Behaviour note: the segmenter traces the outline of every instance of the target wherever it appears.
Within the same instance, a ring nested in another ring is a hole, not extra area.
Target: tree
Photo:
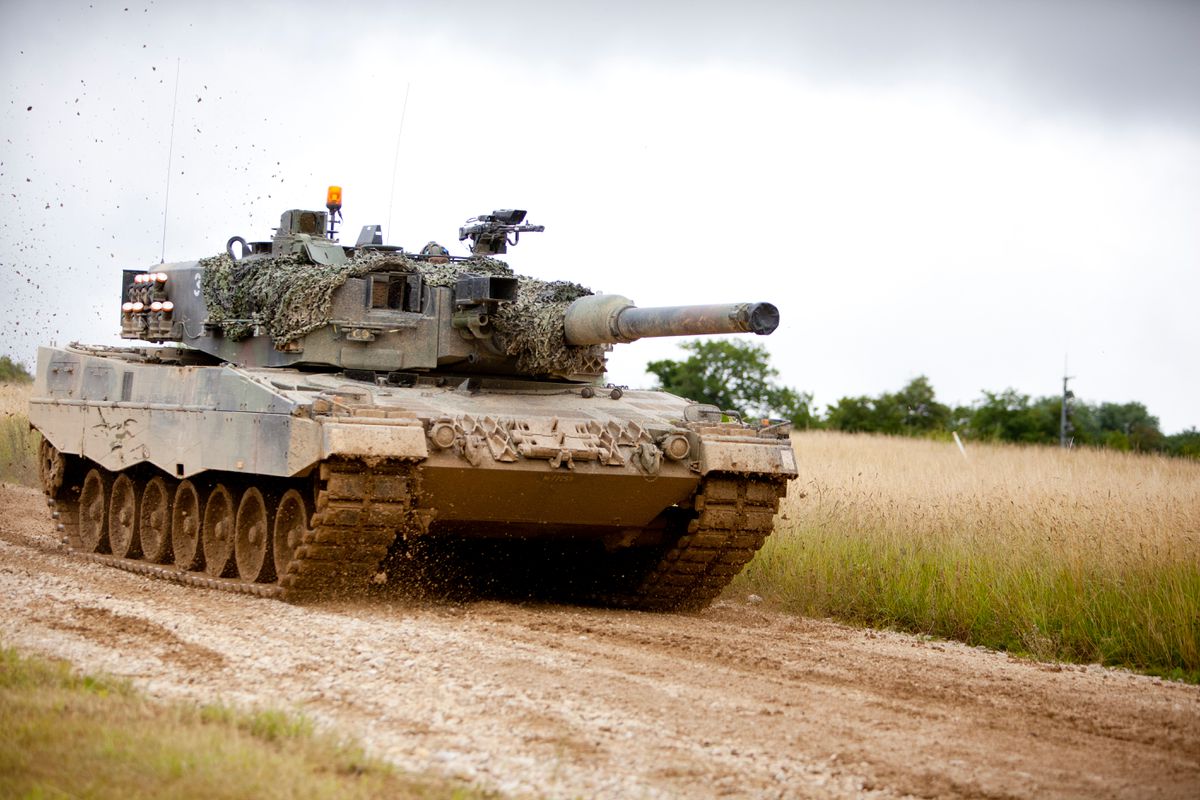
[[[840,398],[834,405],[827,406],[826,424],[832,429],[847,432],[878,432],[879,429],[875,418],[874,405],[872,399],[866,396]]]
[[[970,420],[970,430],[977,438],[1019,442],[1036,442],[1042,439],[1038,432],[1037,413],[1031,410],[1029,396],[1020,394],[1011,388],[998,393],[983,391],[984,397],[976,406]]]
[[[949,426],[952,409],[936,400],[934,391],[927,377],[923,375],[914,379],[899,392],[890,396],[892,403],[899,414],[902,428],[906,433],[926,433],[945,429]]]
[[[1165,443],[1157,417],[1150,415],[1147,409],[1142,403],[1134,402],[1119,404],[1106,402],[1100,404],[1095,413],[1099,429],[1104,437],[1105,442],[1120,449],[1130,449],[1144,451],[1162,449]]]
[[[8,356],[0,356],[0,383],[28,383],[32,381],[32,377],[26,368],[22,363],[14,361]]]
[[[1033,400],[1030,405],[1028,413],[1028,424],[1022,441],[1050,444],[1060,443],[1062,402],[1062,396],[1044,396]],[[1077,424],[1080,418],[1080,409],[1083,403],[1075,402],[1068,405],[1068,437],[1081,442],[1081,437]]]
[[[1178,456],[1200,459],[1200,430],[1193,427],[1173,435],[1165,437],[1164,445],[1166,452]]]
[[[1073,398],[1068,404],[1068,438],[1074,445],[1088,445],[1103,446],[1103,437],[1096,416],[1096,409],[1094,405]],[[1053,397],[1052,411],[1055,420],[1054,425],[1060,424],[1061,397]]]
[[[778,372],[769,364],[769,354],[762,345],[725,339],[695,340],[684,343],[680,346],[691,354],[685,361],[661,360],[647,364],[647,370],[657,378],[657,389],[753,417],[768,417],[788,419],[798,426],[808,427],[817,421],[811,410],[811,395],[777,383]]]
[[[828,408],[827,424],[830,428],[850,432],[873,432],[891,434],[920,435],[949,428],[952,410],[944,404],[937,402],[927,376],[918,376],[897,393],[884,393],[873,399],[866,396],[844,397]]]
[[[983,391],[983,397],[969,406],[950,407],[938,402],[928,379],[920,375],[896,393],[882,393],[878,397],[848,396],[827,407],[825,427],[846,432],[869,432],[918,436],[954,431],[979,439],[1055,445],[1059,443],[1063,398],[1059,395],[1032,398],[1010,388],[1000,392]],[[1161,452],[1188,457],[1200,457],[1200,433],[1193,429],[1166,437],[1159,428],[1159,421],[1139,402],[1092,404],[1074,399],[1073,395],[1067,401],[1067,435],[1071,444],[1148,452]]]

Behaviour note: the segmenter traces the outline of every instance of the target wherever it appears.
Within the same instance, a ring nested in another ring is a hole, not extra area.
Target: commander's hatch
[[[301,253],[314,264],[327,265],[341,265],[347,263],[344,247],[325,236],[329,218],[329,212],[295,209],[283,212],[280,224],[272,240],[271,255],[278,256]]]

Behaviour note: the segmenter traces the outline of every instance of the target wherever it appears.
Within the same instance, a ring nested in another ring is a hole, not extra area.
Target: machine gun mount
[[[507,252],[507,247],[517,245],[521,232],[544,232],[544,226],[528,224],[524,224],[526,210],[514,209],[498,209],[489,214],[484,214],[469,219],[459,230],[459,241],[471,239],[472,253],[477,256],[502,254]],[[512,234],[511,241],[508,234]]]

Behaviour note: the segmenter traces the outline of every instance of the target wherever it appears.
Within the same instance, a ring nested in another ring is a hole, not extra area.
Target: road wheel
[[[257,487],[252,487],[244,493],[237,510],[235,530],[235,558],[239,577],[250,582],[269,582],[275,579],[274,563],[270,553],[272,536],[270,521],[270,511],[262,493]]]
[[[145,560],[161,564],[170,562],[172,558],[171,526],[173,491],[163,476],[156,476],[146,483],[142,493],[140,513],[138,524],[138,533],[141,551]]]
[[[139,493],[137,484],[128,474],[120,473],[114,480],[111,491],[108,518],[109,540],[112,554],[122,558],[136,558],[140,556],[137,529],[139,514]]]
[[[236,502],[233,493],[223,482],[215,487],[206,501],[201,528],[201,541],[204,554],[204,569],[211,577],[232,577],[237,574],[233,558],[234,552]]]
[[[292,562],[296,550],[302,543],[305,535],[309,529],[309,511],[302,494],[295,488],[288,490],[282,497],[278,506],[273,525],[273,547],[275,572],[281,578],[287,574],[288,566]]]
[[[171,544],[175,566],[185,570],[201,570],[204,564],[203,551],[200,545],[200,534],[204,496],[199,488],[189,480],[183,480],[176,489],[171,515]]]
[[[108,472],[100,468],[92,468],[85,477],[80,498],[80,512],[79,537],[83,551],[91,553],[109,552],[108,530],[108,506],[112,483],[112,477]]]

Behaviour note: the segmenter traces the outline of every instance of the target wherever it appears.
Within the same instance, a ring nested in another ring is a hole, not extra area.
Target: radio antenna
[[[387,233],[390,235],[392,230],[393,213],[396,179],[401,138],[405,120],[407,104],[411,87],[411,81],[406,86],[406,91],[402,107],[402,113],[398,131],[394,159],[391,192],[389,203],[389,209]]]
[[[177,57],[177,64],[169,141],[169,149],[166,176],[166,185],[164,199],[163,226],[161,241],[160,263],[165,263],[165,248],[168,214],[171,171],[173,156],[173,143],[175,127],[180,68],[180,59]]]

